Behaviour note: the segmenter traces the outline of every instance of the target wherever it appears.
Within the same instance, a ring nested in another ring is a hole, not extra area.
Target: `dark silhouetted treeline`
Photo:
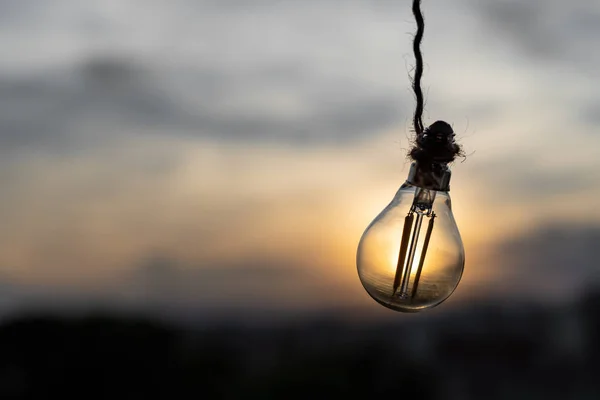
[[[222,324],[208,328],[185,328],[145,318],[99,315],[80,317],[21,316],[5,321],[0,329],[0,399],[45,399],[49,398],[116,399],[160,398],[167,399],[294,399],[348,397],[361,398],[466,399],[600,399],[600,292],[592,292],[574,304],[559,306],[484,304],[429,320],[417,320],[400,316],[397,323],[376,323],[344,322],[326,317],[293,323],[247,326]]]

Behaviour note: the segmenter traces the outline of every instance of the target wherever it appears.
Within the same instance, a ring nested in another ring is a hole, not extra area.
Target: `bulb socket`
[[[449,185],[451,176],[451,171],[446,163],[435,163],[422,165],[417,162],[412,162],[406,183],[420,188],[438,191],[443,191],[447,192],[451,189]]]

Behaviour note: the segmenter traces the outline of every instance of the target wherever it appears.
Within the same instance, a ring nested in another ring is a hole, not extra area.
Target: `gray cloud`
[[[141,131],[146,128],[169,135],[185,135],[246,142],[265,141],[301,143],[345,142],[361,138],[397,123],[399,99],[390,93],[368,94],[350,84],[341,89],[318,87],[316,82],[307,82],[302,72],[295,68],[288,69],[276,66],[247,77],[225,71],[199,70],[187,74],[141,67],[126,60],[108,57],[92,59],[78,67],[51,75],[38,76],[17,80],[0,77],[0,143],[4,149],[28,146],[58,147],[75,146],[116,137],[133,128]],[[303,109],[288,115],[269,111],[269,104],[254,104],[265,111],[229,106],[224,104],[243,95],[251,97],[253,91],[245,86],[250,83],[256,87],[279,86],[282,96],[294,97],[303,85],[311,91],[303,96]]]
[[[540,161],[540,154],[532,152],[506,156],[502,159],[476,160],[477,165],[469,171],[475,179],[487,188],[489,195],[493,196],[494,201],[510,203],[519,202],[526,204],[538,203],[543,204],[549,199],[561,193],[584,193],[590,189],[589,182],[594,180],[595,172],[587,167],[572,166],[566,165],[561,168]],[[565,203],[565,210],[570,206]]]
[[[580,115],[583,120],[586,121],[591,125],[596,128],[589,132],[595,134],[599,133],[597,127],[600,126],[600,103],[597,102],[593,104],[584,104],[580,112]]]
[[[0,144],[4,150],[39,146],[63,151],[117,138],[133,130],[227,141],[309,144],[344,143],[365,138],[393,126],[403,126],[412,109],[412,98],[396,86],[373,81],[375,75],[369,75],[390,54],[381,53],[382,60],[369,60],[368,46],[353,34],[365,27],[389,27],[379,17],[398,14],[398,20],[407,24],[410,10],[400,3],[385,1],[355,1],[344,5],[347,11],[339,20],[335,19],[339,1],[315,2],[213,2],[191,2],[181,0],[165,6],[156,3],[141,11],[139,20],[125,23],[119,10],[100,7],[101,2],[84,5],[70,1],[60,1],[41,9],[9,2],[0,3],[14,23],[1,29],[23,42],[7,48],[6,66],[20,55],[19,46],[35,52],[42,36],[53,34],[53,47],[40,48],[39,67],[32,72],[13,74],[0,72]],[[590,0],[572,3],[538,0],[527,2],[513,0],[497,1],[466,1],[465,13],[476,9],[485,37],[500,37],[534,57],[565,60],[579,65],[598,66],[590,45],[600,34],[600,8]],[[153,15],[160,15],[165,32],[144,21]],[[404,38],[398,38],[397,58],[386,63],[397,62],[402,56],[400,43],[409,44]],[[360,68],[353,74],[344,74],[344,66]],[[443,13],[445,9],[426,9],[427,14]],[[373,36],[371,44],[379,46],[379,36]],[[494,112],[498,104],[487,107],[486,112]],[[123,2],[123,12],[134,4]],[[399,69],[398,79],[404,79],[405,73]],[[69,57],[60,56],[64,47]],[[103,29],[90,29],[99,24]],[[328,14],[333,20],[326,24]]]
[[[541,297],[555,298],[578,297],[587,287],[600,284],[600,249],[597,244],[600,240],[600,227],[594,225],[590,226],[571,226],[554,224],[543,226],[526,235],[515,237],[497,246],[497,259],[501,260],[496,266],[500,271],[502,278],[498,283],[498,287],[512,295],[524,297]]]
[[[36,146],[55,146],[59,147],[72,146],[82,142],[102,140],[115,135],[135,123],[150,125],[155,124],[168,124],[177,118],[175,105],[170,104],[168,96],[156,92],[145,72],[126,62],[108,59],[95,59],[76,68],[44,75],[15,79],[6,77],[0,81],[0,122],[2,126],[0,137],[3,147]]]
[[[292,143],[296,144],[341,143],[360,139],[402,122],[403,94],[388,87],[369,85],[363,76],[350,79],[331,72],[332,65],[323,52],[332,54],[336,66],[341,64],[336,54],[346,57],[357,44],[344,34],[345,25],[334,29],[320,27],[319,43],[304,23],[319,22],[339,2],[317,3],[260,1],[250,5],[246,2],[175,1],[166,6],[154,2],[141,10],[132,2],[118,2],[121,7],[107,7],[101,1],[84,3],[66,0],[47,3],[36,1],[36,7],[0,1],[0,9],[11,15],[11,23],[0,28],[0,42],[7,56],[0,65],[0,145],[5,150],[36,147],[63,151],[117,138],[132,130],[207,138],[224,141]],[[22,57],[22,53],[38,53],[35,64]],[[123,12],[136,8],[136,20],[125,18]],[[361,13],[361,2],[351,4],[351,11]],[[160,26],[148,23],[160,14]],[[1,37],[17,39],[4,43]]]
[[[600,7],[597,2],[590,0],[582,0],[567,2],[556,0],[533,0],[529,1],[507,0],[481,1],[477,0],[470,3],[473,7],[479,11],[482,18],[481,22],[485,28],[484,32],[491,33],[494,37],[508,39],[512,46],[521,50],[530,57],[539,57],[547,59],[560,60],[570,63],[584,62],[589,65],[590,61],[597,62],[594,44],[600,34]]]

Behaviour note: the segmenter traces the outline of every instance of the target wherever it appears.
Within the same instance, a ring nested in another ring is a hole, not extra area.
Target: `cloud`
[[[512,202],[519,201],[542,203],[561,193],[576,193],[585,194],[597,189],[589,184],[594,178],[594,173],[589,170],[589,166],[585,161],[581,164],[567,161],[561,162],[549,162],[544,155],[533,149],[525,148],[503,157],[479,160],[474,160],[476,167],[469,171],[471,176],[482,184],[486,182],[493,184],[489,189],[489,194],[495,196],[498,201]],[[562,153],[570,151],[569,146],[563,145]],[[554,149],[555,154],[562,154],[560,149]],[[583,151],[579,156],[584,155]]]
[[[168,96],[158,93],[142,69],[137,69],[135,65],[119,59],[99,58],[65,70],[42,75],[17,78],[6,76],[0,78],[0,123],[2,127],[0,139],[3,148],[42,147],[65,150],[96,143],[116,136],[138,124],[149,126],[154,124],[167,125],[178,119],[176,106],[170,103]]]
[[[600,284],[600,273],[597,268],[600,261],[600,250],[597,245],[600,239],[600,227],[596,225],[560,225],[548,223],[526,234],[508,239],[497,245],[495,254],[499,261],[494,263],[499,275],[496,279],[498,287],[506,295],[550,299],[577,298],[587,287]]]
[[[597,100],[596,102],[591,102],[583,106],[582,110],[580,112],[581,118],[589,124],[589,133],[594,134],[598,133],[597,127],[600,126],[600,104]]]
[[[396,91],[397,83],[374,81],[379,70],[371,68],[384,60],[381,56],[357,63],[347,62],[358,47],[370,47],[370,43],[355,41],[350,34],[359,26],[371,20],[361,18],[361,4],[351,4],[348,15],[342,15],[335,30],[325,23],[337,2],[320,5],[295,2],[285,5],[275,5],[271,2],[250,5],[240,2],[173,2],[167,7],[155,2],[140,10],[131,2],[89,2],[86,6],[70,1],[58,1],[42,13],[34,7],[9,6],[15,16],[12,26],[2,28],[14,41],[0,44],[8,54],[0,68],[0,143],[5,150],[39,148],[55,151],[81,150],[101,142],[117,141],[132,130],[165,135],[251,143],[305,144],[346,143],[362,139],[404,122],[404,93]],[[135,7],[136,21],[123,17]],[[348,73],[359,64],[363,74]],[[150,23],[161,14],[160,25]],[[23,58],[23,54],[36,54],[34,59]],[[105,28],[93,29],[101,21]],[[306,29],[306,24],[314,24],[312,29]]]
[[[414,28],[408,7],[391,2],[353,2],[344,5],[344,13],[338,13],[338,0],[321,3],[289,2],[282,4],[266,1],[250,5],[243,2],[175,2],[167,6],[152,3],[133,23],[122,15],[134,5],[128,2],[90,2],[86,7],[65,0],[54,5],[51,18],[41,20],[35,8],[10,6],[19,23],[9,31],[16,41],[6,49],[8,56],[0,70],[0,144],[5,149],[41,148],[57,151],[86,151],[100,143],[116,142],[133,132],[252,144],[315,145],[346,144],[361,141],[395,126],[404,127],[413,107],[406,77],[410,42],[405,34]],[[444,13],[458,22],[451,27],[445,25],[426,31],[427,60],[438,70],[426,79],[444,93],[456,93],[453,60],[474,49],[460,44],[476,26],[466,15],[474,14],[481,23],[484,35],[504,38],[535,57],[557,58],[592,65],[594,57],[587,46],[598,36],[596,21],[600,14],[591,2],[579,1],[574,6],[561,2],[482,1],[455,8],[429,7],[425,12],[436,25]],[[434,95],[431,103],[454,115],[468,113],[487,120],[507,108],[515,98],[515,90],[532,90],[511,73],[481,72],[489,66],[480,62],[489,58],[474,55],[472,67],[459,69],[468,73],[473,84],[461,90],[462,98]],[[21,53],[45,54],[34,60],[22,60],[10,74],[9,60],[21,58]],[[446,47],[438,40],[446,36],[458,44]],[[161,15],[161,29],[152,23],[154,14]],[[40,47],[41,37],[47,37],[52,46]],[[104,21],[104,29],[90,29],[99,21]],[[502,82],[495,88],[489,77]],[[504,61],[517,64],[519,60],[512,57]],[[487,46],[485,54],[498,53]]]
[[[143,133],[146,129],[154,134],[259,144],[263,142],[304,144],[343,143],[361,139],[384,130],[398,123],[399,99],[390,93],[366,93],[350,84],[342,88],[318,87],[317,81],[307,82],[292,69],[266,70],[242,79],[234,73],[223,71],[199,70],[188,74],[162,70],[148,71],[132,62],[116,58],[103,57],[91,59],[74,68],[48,76],[36,76],[18,80],[0,76],[0,144],[4,150],[40,147],[57,151],[64,151],[116,140],[133,131]],[[255,98],[240,106],[234,103],[241,98]]]
[[[594,0],[581,0],[570,2],[555,0],[539,0],[525,1],[511,0],[491,1],[472,1],[471,5],[479,12],[482,18],[481,22],[484,27],[484,32],[509,41],[512,46],[521,50],[523,54],[529,57],[568,63],[582,63],[588,66],[597,65],[598,59],[593,49],[594,44],[600,34],[600,7]]]

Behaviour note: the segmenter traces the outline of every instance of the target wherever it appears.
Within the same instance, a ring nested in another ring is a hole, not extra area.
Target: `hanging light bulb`
[[[451,173],[447,164],[460,152],[460,147],[454,143],[454,134],[450,125],[442,121],[438,121],[425,130],[417,139],[417,146],[411,152],[413,161],[407,180],[400,188],[391,202],[366,229],[360,241],[357,254],[357,264],[360,280],[371,297],[381,304],[396,311],[416,312],[437,306],[451,295],[461,279],[465,260],[463,245],[451,208],[449,185]]]

